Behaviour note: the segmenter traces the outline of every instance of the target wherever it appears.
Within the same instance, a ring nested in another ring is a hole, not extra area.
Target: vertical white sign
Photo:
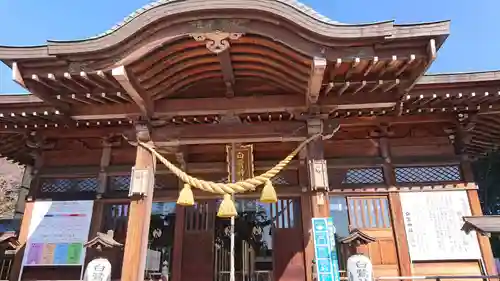
[[[462,216],[470,216],[471,212],[467,194],[465,190],[458,190],[456,191],[405,192],[400,193],[405,228],[407,236],[411,259],[415,261],[436,260],[450,260],[481,259],[481,254],[476,233],[472,232],[468,234],[461,230],[464,222]]]

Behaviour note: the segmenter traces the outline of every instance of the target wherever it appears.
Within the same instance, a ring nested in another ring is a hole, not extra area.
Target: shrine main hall
[[[319,259],[312,227],[314,219],[331,218],[335,231],[329,246],[334,256],[332,273],[344,281],[347,259],[354,254],[363,254],[371,260],[375,279],[403,276],[482,276],[497,274],[489,238],[474,231],[463,231],[464,217],[483,216],[471,164],[496,150],[500,144],[500,72],[426,74],[449,35],[450,21],[401,25],[393,21],[364,24],[343,24],[330,19],[293,0],[159,0],[137,10],[120,23],[98,36],[71,41],[48,40],[45,45],[32,47],[0,46],[0,60],[12,69],[12,78],[29,93],[0,96],[0,156],[26,166],[18,208],[23,217],[16,244],[9,245],[12,254],[8,271],[1,271],[0,280],[81,280],[86,265],[96,256],[103,256],[111,262],[113,280],[227,281],[258,281],[327,280],[315,262]]]

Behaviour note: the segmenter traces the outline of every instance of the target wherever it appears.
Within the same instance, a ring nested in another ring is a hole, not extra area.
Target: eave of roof
[[[464,223],[462,230],[467,233],[471,231],[476,231],[483,235],[488,236],[492,234],[496,234],[500,233],[500,216],[496,215],[491,215],[489,216],[467,216],[463,217]]]
[[[425,75],[418,80],[417,87],[422,86],[426,86],[433,87],[433,85],[442,84],[451,84],[449,85],[464,83],[498,81],[500,82],[500,71],[487,71],[483,72],[457,73],[449,73],[431,74]],[[44,101],[30,93],[26,93],[22,94],[8,94],[0,95],[0,105],[10,106],[8,105],[17,106],[27,105],[34,106],[49,106]]]
[[[481,82],[493,81],[500,80],[500,69],[495,71],[489,71],[467,72],[447,73],[427,74],[422,77],[418,80],[417,85],[442,84],[460,83]]]
[[[393,40],[421,37],[437,37],[437,48],[441,45],[449,32],[449,21],[399,25],[391,21],[380,22],[365,24],[341,24],[321,15],[312,9],[294,0],[254,0],[251,6],[244,0],[159,0],[135,11],[121,22],[105,32],[99,35],[79,40],[65,41],[49,40],[45,46],[25,47],[0,46],[0,59],[5,60],[44,58],[49,58],[59,54],[81,53],[92,52],[115,46],[125,39],[130,37],[147,26],[161,19],[197,12],[201,13],[205,12],[222,11],[231,12],[237,10],[246,12],[251,11],[256,12],[260,15],[265,14],[271,14],[293,23],[322,37],[342,39],[385,38]]]

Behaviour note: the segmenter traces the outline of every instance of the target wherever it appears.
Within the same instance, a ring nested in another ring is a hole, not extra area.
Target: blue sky
[[[451,34],[429,72],[454,72],[495,70],[500,69],[500,22],[497,17],[500,17],[500,0],[422,0],[416,1],[392,0],[304,0],[302,1],[324,15],[344,23],[363,23],[395,19],[399,23],[409,23],[444,20],[451,20]],[[84,38],[103,32],[121,20],[136,9],[150,2],[146,0],[87,0],[83,1],[51,0],[47,1],[35,0],[1,0],[0,5],[0,45],[33,45],[42,44],[48,39],[67,40]],[[11,81],[11,70],[3,65],[0,68],[0,93],[17,93],[26,91]]]

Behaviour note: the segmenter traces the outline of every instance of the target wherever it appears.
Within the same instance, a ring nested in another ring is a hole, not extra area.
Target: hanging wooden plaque
[[[236,146],[236,176],[235,181],[241,181],[250,178],[254,177],[254,172],[253,145]],[[231,164],[232,146],[227,144],[226,149],[227,168],[230,182],[234,181],[233,180],[233,176],[231,172]]]

